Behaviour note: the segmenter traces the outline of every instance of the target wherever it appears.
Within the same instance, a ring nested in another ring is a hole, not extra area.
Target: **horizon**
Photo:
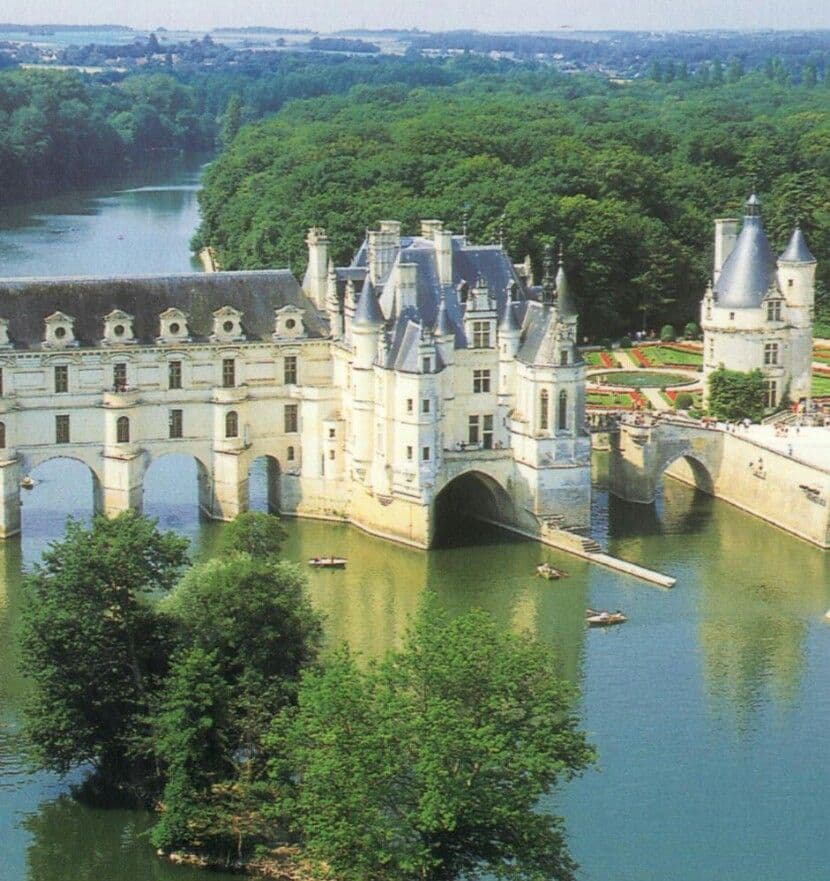
[[[516,0],[510,10],[500,5],[473,4],[472,0],[453,0],[416,7],[400,0],[343,0],[339,3],[325,3],[299,11],[293,4],[260,0],[215,0],[206,4],[195,0],[179,0],[174,11],[166,0],[146,0],[142,7],[125,9],[115,0],[33,0],[6,0],[2,16],[6,23],[31,27],[123,26],[142,31],[167,30],[207,31],[256,27],[307,30],[328,33],[344,30],[419,30],[429,32],[473,30],[485,33],[629,32],[685,33],[822,31],[830,28],[830,5],[821,0],[794,0],[785,8],[772,0],[735,0],[727,5],[717,0],[696,0],[684,6],[671,0],[645,0],[622,8],[608,0],[565,0],[548,9],[534,0]]]

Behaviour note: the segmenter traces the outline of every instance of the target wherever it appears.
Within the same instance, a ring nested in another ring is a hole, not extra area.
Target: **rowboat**
[[[598,611],[590,609],[586,609],[586,622],[589,627],[606,627],[624,623],[628,620],[626,616],[618,610],[614,612],[604,611]]]
[[[548,562],[539,564],[536,568],[536,574],[548,580],[556,580],[566,576],[566,573],[553,567]]]
[[[316,568],[321,568],[342,569],[346,567],[347,562],[346,558],[342,558],[330,556],[331,557],[316,557],[308,561],[309,565]]]

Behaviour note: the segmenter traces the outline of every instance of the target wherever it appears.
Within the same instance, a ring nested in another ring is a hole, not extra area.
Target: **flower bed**
[[[615,358],[605,351],[601,351],[599,355],[602,366],[609,368],[614,368],[618,366],[618,363]]]
[[[644,367],[649,367],[654,366],[651,360],[644,353],[640,348],[636,347],[632,349],[632,354],[639,364]]]

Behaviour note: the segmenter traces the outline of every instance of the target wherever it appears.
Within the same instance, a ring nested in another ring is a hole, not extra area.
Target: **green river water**
[[[599,766],[555,795],[555,808],[566,816],[571,844],[585,881],[821,881],[830,877],[823,840],[830,823],[830,627],[821,620],[830,603],[830,557],[723,503],[668,480],[657,506],[633,506],[610,500],[602,488],[604,460],[597,456],[593,532],[613,553],[677,576],[676,589],[663,591],[494,530],[465,537],[476,543],[425,553],[379,541],[347,526],[290,521],[286,556],[300,560],[325,552],[349,557],[346,571],[308,573],[313,601],[325,613],[329,643],[347,642],[368,655],[396,645],[423,589],[430,588],[452,611],[479,605],[512,629],[530,630],[556,648],[562,673],[578,687],[584,725],[599,750]],[[34,472],[39,485],[24,497],[22,539],[0,543],[0,880],[11,881],[186,881],[207,876],[157,861],[144,835],[150,819],[143,812],[106,809],[72,800],[70,787],[82,774],[65,779],[25,772],[17,730],[26,688],[15,668],[22,572],[61,531],[67,514],[89,517],[93,491],[83,465],[54,459]],[[5,212],[0,221],[0,276],[188,271],[192,266],[187,244],[197,219],[198,166],[168,166],[101,193],[77,194]],[[146,484],[145,511],[191,538],[195,557],[210,556],[223,526],[199,522],[194,465],[184,457],[169,457],[152,466]],[[610,631],[585,631],[582,614],[587,606],[624,609],[630,623]],[[570,573],[569,579],[550,583],[534,577],[534,566],[544,557]],[[264,472],[252,474],[252,503],[264,505]]]

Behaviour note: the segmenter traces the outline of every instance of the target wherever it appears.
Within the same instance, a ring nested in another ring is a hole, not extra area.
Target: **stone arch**
[[[62,538],[67,517],[85,520],[103,511],[103,492],[101,476],[97,467],[80,455],[45,452],[38,454],[21,456],[20,476],[28,486],[27,478],[35,484],[31,487],[20,491],[20,524],[24,542],[30,539],[39,547],[43,542]]]
[[[212,509],[212,481],[211,470],[199,456],[190,451],[182,449],[168,451],[155,456],[146,455],[142,483],[142,509],[146,515],[158,518],[161,527],[179,526],[197,521],[200,516],[210,517]]]
[[[251,459],[248,468],[248,510],[265,511],[276,514],[280,512],[280,495],[281,473],[280,463],[276,457],[266,454],[262,454]]]
[[[495,524],[512,525],[515,521],[514,503],[508,490],[494,477],[476,469],[470,469],[450,479],[435,496],[432,506],[430,545],[454,543],[460,538],[464,544],[464,526],[471,521],[482,521]]]
[[[666,456],[656,471],[655,480],[655,488],[659,487],[662,476],[666,475],[692,485],[697,489],[710,495],[714,494],[714,480],[712,474],[712,470],[702,457],[690,449]]]

